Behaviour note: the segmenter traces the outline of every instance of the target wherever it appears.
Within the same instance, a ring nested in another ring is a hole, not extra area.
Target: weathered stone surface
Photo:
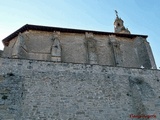
[[[118,12],[116,11],[116,18],[114,23],[115,27],[115,33],[107,32],[81,30],[61,28],[42,26],[30,25],[26,25],[21,28],[3,40],[4,45],[5,45],[3,53],[0,50],[0,120],[127,120],[136,119],[129,116],[140,115],[156,116],[156,119],[160,119],[160,71],[156,69],[154,58],[149,43],[146,41],[147,35],[132,35],[128,29],[123,24],[123,20],[118,16]]]
[[[59,39],[60,32],[59,34],[57,33],[56,35],[54,32],[53,41],[53,42],[51,50],[51,61],[61,61],[62,54],[61,50],[62,52],[62,49]],[[58,34],[58,35],[57,36],[57,34]]]
[[[89,32],[85,32],[85,35],[86,39],[93,39],[94,37],[93,33]]]
[[[4,51],[0,50],[0,57],[2,57],[3,52]]]
[[[86,40],[86,46],[88,55],[87,56],[89,65],[90,64],[97,64],[98,62],[97,49],[97,40],[96,40],[93,38],[89,38],[87,39]]]
[[[71,119],[84,120],[130,120],[130,114],[140,114],[151,115],[155,114],[157,118],[155,119],[160,119],[160,113],[159,115],[160,105],[160,70],[138,69],[118,67],[114,67],[95,65],[84,64],[62,63],[47,62],[43,61],[27,60],[14,59],[0,58],[0,119],[5,120],[9,119],[18,120],[32,120],[36,119],[43,120],[73,120]]]
[[[12,54],[12,58],[27,58],[27,50],[23,36],[20,32],[18,36],[18,37],[13,47]]]
[[[156,69],[155,62],[149,45],[145,39],[141,37],[132,38],[126,37],[118,37],[114,35],[99,35],[85,32],[83,33],[51,32],[39,31],[34,30],[30,30],[23,33],[17,37],[10,41],[9,46],[5,46],[3,54],[3,57],[9,57],[9,58],[18,56],[18,58],[33,59],[37,60],[56,61],[75,63],[86,63],[104,65],[118,66],[127,67],[132,67],[139,68],[142,66],[146,68],[151,68]]]
[[[144,41],[143,38],[137,37],[134,42],[135,46],[135,50],[136,50],[138,57],[139,55],[138,60],[140,61],[136,62],[140,65],[138,66],[142,66],[146,68],[151,68],[152,66],[151,67],[151,62],[149,56],[149,54],[148,54],[145,42],[146,42],[144,38]]]

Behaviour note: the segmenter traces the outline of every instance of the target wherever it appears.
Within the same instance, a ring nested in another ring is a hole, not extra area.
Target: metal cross
[[[117,17],[118,17],[118,13],[116,9],[115,12]]]

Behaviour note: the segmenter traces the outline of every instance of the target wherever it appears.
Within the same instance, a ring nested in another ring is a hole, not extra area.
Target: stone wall
[[[131,120],[130,115],[133,114],[156,115],[156,120],[160,119],[160,70],[138,69],[118,67],[114,67],[95,65],[84,64],[64,63],[58,63],[32,60],[14,59],[0,58],[0,119],[5,120]]]
[[[46,32],[29,30],[23,33],[20,33],[17,37],[10,41],[9,46],[5,46],[4,51],[3,57],[16,58],[23,59],[21,58],[30,59],[41,60],[52,61],[56,61],[78,63],[84,63],[104,65],[130,67],[140,68],[142,66],[146,68],[152,68],[156,69],[155,62],[149,45],[145,39],[141,37],[130,38],[126,37],[118,37],[114,35],[102,35],[85,32],[84,34],[80,33],[54,32]]]
[[[3,52],[4,51],[0,50],[0,57],[2,57]]]

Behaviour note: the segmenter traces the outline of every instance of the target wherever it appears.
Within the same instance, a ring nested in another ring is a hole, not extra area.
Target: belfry
[[[118,16],[118,13],[115,9],[116,17],[114,24],[114,31],[115,33],[119,33],[130,34],[130,32],[127,27],[126,29],[124,25],[123,26],[124,21]]]

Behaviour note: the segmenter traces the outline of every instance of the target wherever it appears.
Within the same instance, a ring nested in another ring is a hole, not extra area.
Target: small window
[[[120,26],[119,22],[117,25],[118,26]]]

